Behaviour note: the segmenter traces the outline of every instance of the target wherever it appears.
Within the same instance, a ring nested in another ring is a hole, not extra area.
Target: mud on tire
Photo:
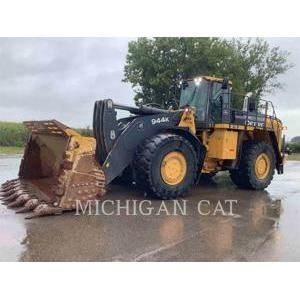
[[[197,171],[197,156],[194,147],[184,138],[178,135],[170,133],[163,133],[146,140],[144,144],[137,149],[134,163],[135,179],[136,177],[137,186],[161,199],[171,199],[185,194],[190,186],[195,182]],[[174,151],[178,151],[183,155],[186,161],[186,172],[182,181],[175,185],[166,184],[162,178],[161,173],[161,164],[165,156],[169,153]]]
[[[240,162],[238,169],[230,170],[230,176],[234,184],[238,186],[239,188],[244,189],[261,190],[266,188],[271,182],[273,178],[275,167],[275,154],[273,149],[271,145],[261,142],[256,143],[254,142],[246,142],[243,146],[242,154]],[[258,157],[263,154],[268,157],[269,163],[269,169],[266,174],[264,178],[259,178],[256,173],[256,164]]]

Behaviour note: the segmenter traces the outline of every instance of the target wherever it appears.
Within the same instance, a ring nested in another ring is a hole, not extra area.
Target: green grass
[[[0,122],[0,146],[19,147],[23,147],[25,144],[27,140],[28,134],[28,132],[25,127],[22,123],[8,122]]]
[[[288,160],[300,161],[300,153],[294,153],[288,156]]]
[[[8,122],[0,121],[0,155],[10,155],[23,154],[24,148],[28,139],[29,133],[25,127],[22,123],[12,122]],[[80,128],[76,129],[81,135],[86,136],[93,136],[92,130],[88,127],[84,128]]]
[[[24,147],[28,139],[29,133],[28,131],[22,123],[12,122],[8,122],[0,121],[0,147],[4,146],[5,147]],[[88,126],[85,128],[78,128],[74,129],[77,130],[81,135],[90,137],[93,136],[93,131]]]
[[[0,146],[0,155],[8,155],[23,154],[24,149],[23,147],[9,146]]]

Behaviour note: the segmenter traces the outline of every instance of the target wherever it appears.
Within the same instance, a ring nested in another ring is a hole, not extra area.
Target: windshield
[[[200,80],[202,81],[196,83],[195,81],[187,81],[182,84],[180,99],[180,107],[190,106],[195,108],[196,110],[196,114],[198,122],[199,121],[205,121],[206,112],[207,108],[207,104],[209,89],[209,82],[206,80]]]

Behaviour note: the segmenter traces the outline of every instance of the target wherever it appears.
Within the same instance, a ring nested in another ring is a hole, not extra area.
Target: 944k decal
[[[162,123],[169,122],[169,117],[160,117],[162,118],[157,118],[151,119],[152,126],[153,125]]]

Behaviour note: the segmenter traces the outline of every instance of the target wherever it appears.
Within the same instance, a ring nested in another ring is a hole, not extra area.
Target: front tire
[[[271,145],[261,142],[257,143],[251,142],[246,142],[243,146],[243,151],[240,163],[238,169],[230,170],[230,176],[234,184],[236,184],[239,188],[244,189],[261,190],[266,188],[272,181],[275,169],[275,154],[273,149]]]
[[[195,183],[198,163],[195,150],[188,140],[178,135],[169,133],[162,134],[159,134],[148,140],[142,146],[138,148],[134,165],[136,176],[137,185],[159,198],[164,199],[169,199],[176,198],[185,194],[190,186]]]

